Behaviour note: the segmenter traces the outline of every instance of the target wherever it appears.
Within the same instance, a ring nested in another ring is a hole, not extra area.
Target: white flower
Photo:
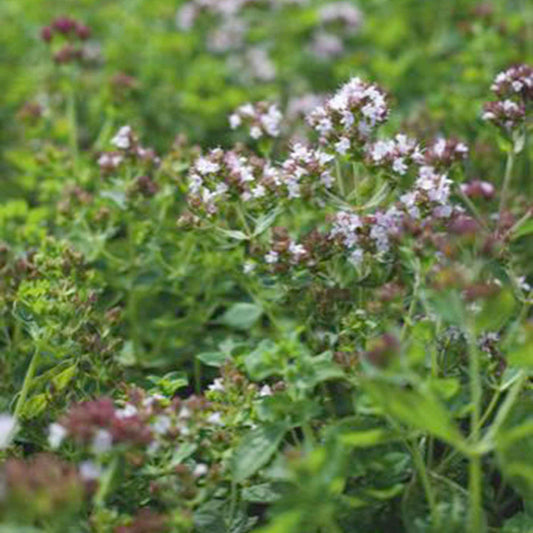
[[[404,158],[400,157],[394,160],[393,165],[393,170],[398,173],[402,175],[404,175],[407,171],[408,167],[405,163]]]
[[[255,270],[256,266],[256,264],[250,261],[246,261],[243,266],[243,271],[245,274],[249,274],[253,272]]]
[[[272,391],[271,387],[267,384],[260,389],[259,393],[259,397],[263,397],[272,396]]]
[[[279,259],[279,255],[277,251],[271,250],[265,255],[265,259],[266,263],[271,264],[277,263]]]
[[[253,139],[257,140],[262,137],[263,133],[262,135],[261,127],[260,129],[258,126],[252,126],[250,129],[250,135]]]
[[[256,198],[260,198],[266,195],[266,190],[264,186],[260,184],[253,188],[251,192],[253,197]]]
[[[112,436],[110,432],[104,429],[99,429],[95,434],[92,441],[92,451],[97,455],[103,454],[107,452],[111,449],[112,445]]]
[[[160,435],[166,434],[170,429],[172,425],[170,417],[163,415],[159,415],[154,421],[152,425],[154,432]]]
[[[213,425],[223,426],[224,424],[221,413],[219,412],[213,412],[208,416],[207,421],[209,423]]]
[[[300,257],[306,254],[306,250],[303,245],[295,243],[296,242],[292,241],[291,242],[289,246],[289,252],[297,262],[300,258]]]
[[[196,170],[202,175],[204,175],[217,172],[220,168],[219,164],[211,161],[205,157],[201,157],[196,161],[195,166]]]
[[[351,252],[349,259],[350,263],[352,263],[355,267],[359,267],[361,264],[363,260],[363,250],[359,248]]]
[[[208,386],[208,391],[213,391],[224,392],[225,390],[222,378],[216,378],[213,382],[213,383]]]
[[[193,471],[193,476],[197,478],[205,475],[208,473],[208,469],[207,465],[202,463],[198,463],[195,467]]]
[[[60,446],[67,434],[67,430],[61,425],[57,423],[52,423],[49,427],[49,432],[48,441],[49,445],[52,449],[56,449]]]
[[[342,137],[335,145],[335,149],[339,154],[344,155],[345,155],[350,148],[350,141],[347,137]]]
[[[124,408],[116,410],[115,414],[119,419],[129,418],[136,415],[138,412],[137,408],[134,405],[127,403]]]
[[[94,481],[100,478],[103,472],[102,467],[92,461],[83,461],[79,466],[79,473],[82,480],[87,481]]]
[[[237,113],[233,113],[229,118],[230,125],[231,129],[235,129],[239,127],[242,123],[242,119],[241,118]]]
[[[178,413],[178,418],[182,419],[186,419],[190,418],[192,413],[191,412],[189,408],[185,406],[183,406],[180,410],[179,415]]]
[[[131,136],[132,130],[130,126],[127,125],[120,128],[117,134],[111,139],[111,143],[115,146],[120,149],[126,150],[131,147]]]
[[[8,447],[17,429],[17,425],[16,418],[8,414],[0,414],[0,450],[4,449]]]

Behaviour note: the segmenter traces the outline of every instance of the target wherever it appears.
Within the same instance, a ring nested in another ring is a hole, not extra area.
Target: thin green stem
[[[78,129],[77,122],[76,107],[75,92],[73,83],[71,81],[67,97],[67,111],[69,126],[69,141],[71,152],[74,157],[74,161],[75,169],[77,168],[78,158]]]
[[[513,145],[508,153],[505,172],[501,193],[500,200],[499,210],[500,216],[505,208],[505,206],[507,201],[508,191],[512,177],[515,155]]]
[[[489,430],[485,436],[484,441],[491,442],[502,425],[505,421],[519,394],[527,379],[526,373],[521,372],[519,377],[512,386],[507,395],[503,403],[498,411],[492,424]]]
[[[415,467],[424,491],[427,502],[429,506],[433,529],[438,530],[440,519],[438,513],[436,499],[431,484],[424,460],[416,442],[412,444],[407,441],[404,441],[413,458]]]
[[[482,493],[481,480],[482,476],[481,461],[481,457],[476,455],[470,458],[469,469],[469,487],[470,503],[469,526],[469,533],[481,533],[483,530],[482,503]]]
[[[474,340],[472,333],[468,331],[469,361],[469,372],[470,392],[472,407],[470,421],[471,430],[470,437],[473,445],[478,445],[481,430],[480,426],[482,393],[482,386],[481,382],[479,352]],[[469,458],[469,495],[470,501],[469,510],[468,531],[471,533],[480,533],[482,530],[483,519],[482,500],[482,479],[481,456],[477,454],[472,454]]]

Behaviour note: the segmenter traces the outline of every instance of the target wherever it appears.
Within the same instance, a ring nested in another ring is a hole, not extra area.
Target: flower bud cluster
[[[55,35],[61,35],[70,39],[74,38],[83,41],[87,40],[91,35],[91,31],[89,27],[78,21],[69,17],[64,16],[62,17],[58,17],[52,21],[52,23],[48,26],[43,27],[41,31],[41,38],[48,43],[52,41]]]
[[[490,89],[501,99],[497,101],[488,102],[484,105],[482,118],[493,123],[507,131],[513,130],[525,120],[526,110],[527,106],[533,98],[533,69],[530,65],[520,64],[498,74]]]
[[[129,124],[121,127],[114,137],[110,141],[118,150],[99,153],[98,163],[103,174],[110,174],[119,168],[124,161],[128,158],[132,159],[139,164],[149,167],[157,167],[160,163],[160,159],[152,148],[145,148],[141,145],[137,136]]]
[[[58,17],[48,26],[43,27],[41,31],[41,37],[43,41],[50,44],[58,37],[61,39],[61,46],[54,53],[54,61],[58,64],[65,64],[77,61],[80,62],[91,59],[91,49],[79,44],[89,39],[91,35],[91,31],[89,27],[82,23],[69,17]]]
[[[287,228],[281,227],[275,227],[272,231],[272,245],[270,250],[264,255],[264,261],[277,271],[284,270],[289,266],[294,266],[305,263],[309,257],[309,253],[304,246],[291,239],[288,232]]]
[[[0,491],[0,504],[5,504],[13,511],[17,510],[27,518],[31,518],[44,520],[54,518],[63,513],[67,514],[78,509],[82,503],[84,490],[81,478],[75,467],[47,453],[39,453],[28,459],[10,458],[3,464],[1,473],[2,483],[2,491]]]
[[[471,181],[461,185],[461,190],[467,197],[472,198],[481,198],[487,200],[489,200],[493,198],[495,194],[495,188],[493,184],[486,181],[476,180]]]
[[[358,144],[366,144],[376,127],[386,121],[389,111],[385,93],[377,85],[365,82],[356,76],[347,83],[331,98],[323,105],[314,110],[308,117],[309,124],[319,133],[320,143],[330,151],[344,155],[359,148]]]
[[[468,146],[464,143],[454,138],[446,139],[441,137],[437,139],[424,150],[422,163],[427,166],[431,166],[440,169],[449,168],[455,163],[465,160],[468,156]]]

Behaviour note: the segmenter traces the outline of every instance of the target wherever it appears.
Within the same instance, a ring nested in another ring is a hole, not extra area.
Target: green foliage
[[[525,533],[533,530],[533,439],[532,214],[530,88],[492,84],[497,73],[531,58],[532,10],[527,2],[451,0],[437,4],[415,0],[370,0],[354,2],[271,0],[198,2],[161,0],[3,0],[0,11],[0,355],[0,533],[194,533],[386,533]],[[387,121],[357,97],[345,104],[337,95],[316,128],[303,117],[356,75],[369,83],[364,96],[374,105],[384,93]],[[481,117],[487,100],[505,100],[520,106],[509,122]],[[279,131],[271,132],[277,109],[282,113]]]

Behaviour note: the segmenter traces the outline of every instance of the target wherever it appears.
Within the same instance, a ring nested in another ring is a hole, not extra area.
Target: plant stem
[[[77,121],[76,110],[75,93],[73,83],[71,82],[68,93],[67,100],[67,110],[69,126],[69,130],[70,134],[69,139],[70,148],[74,157],[74,168],[77,169],[78,157],[78,134]]]
[[[514,164],[514,160],[515,156],[514,151],[514,145],[509,152],[507,158],[505,173],[501,193],[499,210],[500,218],[503,212],[507,199],[508,191],[512,177],[512,173]]]
[[[481,533],[483,530],[482,525],[483,521],[482,516],[482,494],[481,479],[482,475],[481,464],[481,458],[478,454],[470,458],[469,469],[469,487],[470,503],[469,526],[469,533]]]
[[[479,353],[472,332],[468,331],[469,358],[469,370],[470,392],[472,407],[470,422],[471,430],[470,436],[473,446],[478,444],[481,429],[479,423],[481,415],[482,385],[481,387]],[[483,531],[482,492],[482,480],[481,457],[478,453],[470,455],[469,472],[469,493],[470,503],[468,529],[469,533],[479,533]]]
[[[424,491],[426,499],[430,509],[431,519],[433,529],[437,531],[440,522],[435,497],[424,461],[416,442],[412,444],[405,440],[407,446],[410,451],[414,461],[415,467]]]

